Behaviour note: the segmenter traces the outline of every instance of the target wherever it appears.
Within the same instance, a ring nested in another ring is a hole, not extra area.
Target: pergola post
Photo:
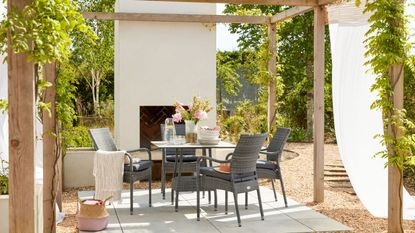
[[[51,233],[56,232],[55,216],[56,206],[56,198],[58,179],[60,172],[58,168],[57,144],[56,109],[56,67],[55,63],[49,63],[45,65],[45,80],[51,83],[53,85],[45,90],[43,102],[50,103],[50,112],[43,110],[43,163],[44,167],[43,172],[43,221],[44,233]]]
[[[390,164],[388,167],[388,232],[398,233],[399,232],[404,232],[402,228],[402,217],[403,211],[402,207],[403,193],[403,174],[402,169],[394,165]],[[390,81],[393,86],[393,103],[395,108],[399,110],[403,110],[404,78],[404,69],[403,65],[394,65],[390,67],[389,73]],[[387,135],[388,135],[394,138],[398,137],[402,134],[401,130],[397,127],[393,127],[389,124]],[[388,153],[392,156],[402,156],[396,154],[392,148],[388,148]]]
[[[34,177],[35,173],[35,90],[34,67],[33,63],[29,61],[27,54],[15,54],[12,49],[11,36],[9,32],[8,39],[8,75],[9,127],[9,226],[9,233],[19,232],[30,233],[35,232],[35,181]],[[13,9],[20,11],[26,6],[30,4],[33,0],[8,0],[8,9],[9,13]]]
[[[275,119],[276,115],[276,76],[275,78],[276,70],[276,23],[269,23],[268,26],[268,71],[271,78],[270,79],[268,85],[268,101],[267,122],[268,132],[271,133],[273,123]]]
[[[322,6],[314,7],[314,202],[320,203],[324,201],[324,73],[325,61],[324,48],[325,44],[324,40],[325,36],[325,29],[324,10]]]

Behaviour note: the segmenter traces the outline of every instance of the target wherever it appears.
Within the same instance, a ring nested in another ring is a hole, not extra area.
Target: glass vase
[[[185,120],[185,137],[186,143],[196,143],[197,141],[197,130],[195,122],[192,120]]]

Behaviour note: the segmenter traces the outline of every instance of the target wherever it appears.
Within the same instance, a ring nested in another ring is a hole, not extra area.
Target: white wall
[[[139,106],[172,106],[176,100],[187,103],[196,95],[211,100],[211,104],[216,102],[216,35],[214,26],[209,27],[200,23],[173,23],[116,21],[115,42],[115,135],[117,143],[122,149],[130,149],[139,147]],[[116,10],[120,12],[202,14],[215,14],[215,4],[203,4],[160,2],[151,2],[132,0],[119,0],[116,4]],[[215,125],[216,112],[211,112],[205,125]]]

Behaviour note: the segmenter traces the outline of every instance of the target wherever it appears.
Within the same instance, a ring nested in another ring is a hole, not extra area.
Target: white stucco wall
[[[139,144],[139,106],[171,106],[176,100],[186,103],[190,102],[194,95],[210,99],[212,104],[216,102],[216,34],[214,25],[204,25],[200,23],[170,23],[118,21],[115,26],[115,137],[120,148],[127,149],[137,148]],[[155,13],[202,14],[215,14],[215,4],[156,2],[149,2],[137,0],[119,0],[116,4],[116,10],[120,12]],[[208,121],[202,124],[214,126],[216,119],[216,112],[210,112]]]

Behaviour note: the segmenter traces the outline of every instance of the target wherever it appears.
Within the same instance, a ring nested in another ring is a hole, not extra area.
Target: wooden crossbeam
[[[305,6],[296,6],[298,7],[294,7],[279,13],[271,17],[271,23],[275,23],[283,21],[296,16],[313,10],[313,7]]]
[[[148,13],[127,13],[117,12],[113,13],[95,12],[82,12],[83,17],[87,19],[108,20],[135,21],[163,22],[180,22],[215,23],[238,23],[261,24],[268,24],[270,21],[270,17],[264,16],[245,16],[223,15],[214,15],[192,14],[170,14]]]
[[[340,0],[318,0],[318,5],[325,5],[332,4],[338,2],[343,2]]]
[[[158,1],[179,2],[187,2],[208,3],[220,3],[239,4],[246,4],[267,5],[276,5],[297,6],[314,6],[318,5],[318,0],[148,0],[151,1]]]

